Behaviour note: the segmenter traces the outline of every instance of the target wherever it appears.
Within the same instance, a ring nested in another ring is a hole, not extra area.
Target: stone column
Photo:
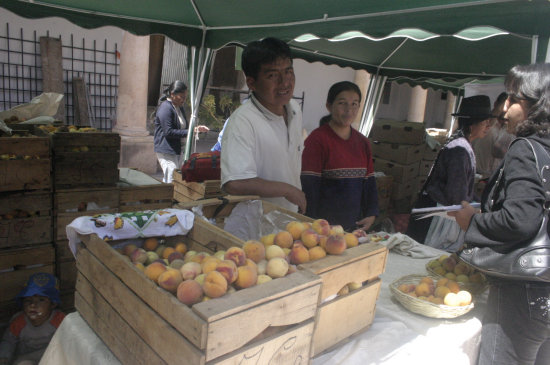
[[[120,167],[128,167],[135,168],[150,174],[157,172],[157,160],[153,150],[153,138],[147,130],[147,108],[148,76],[150,40],[148,36],[136,36],[124,31],[122,43],[120,61],[120,71],[117,104],[117,116],[113,130],[121,135],[121,148]]]
[[[412,89],[412,91],[407,118],[407,121],[424,123],[424,118],[426,105],[427,95],[427,89],[423,89],[421,86],[417,86]]]
[[[355,75],[354,82],[358,85],[362,93],[362,97],[360,106],[358,114],[355,120],[352,125],[355,129],[359,129],[361,120],[362,112],[364,108],[366,98],[367,90],[370,80],[371,75],[364,70],[356,70]]]
[[[451,113],[453,113],[453,108],[455,103],[456,97],[455,95],[450,92],[447,93],[446,115],[445,114],[444,128],[448,130],[450,129],[451,125],[452,118]],[[452,127],[456,128],[456,125]]]

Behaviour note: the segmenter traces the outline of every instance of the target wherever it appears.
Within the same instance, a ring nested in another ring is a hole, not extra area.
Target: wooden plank
[[[14,267],[35,265],[40,264],[53,264],[55,261],[55,256],[54,247],[50,244],[44,244],[35,246],[22,248],[0,250],[0,270],[3,270]]]
[[[63,261],[74,260],[75,258],[72,252],[69,247],[68,242],[68,240],[57,240],[54,242],[55,250],[55,256],[57,261]]]
[[[60,290],[74,290],[76,282],[77,270],[76,266],[76,262],[73,258],[73,260],[61,262],[56,262],[56,273],[59,280]]]
[[[171,200],[173,196],[173,192],[174,186],[171,184],[160,184],[156,185],[137,186],[125,187],[120,187],[120,196],[119,198],[121,203],[126,203],[147,200],[153,200],[151,201],[160,200]]]
[[[0,221],[0,248],[11,247],[19,247],[36,244],[51,242],[52,240],[52,216],[45,216],[43,217],[34,217],[17,219],[3,220]]]
[[[66,147],[73,147],[88,146],[91,150],[95,150],[94,147],[102,147],[103,151],[109,150],[113,152],[120,150],[120,145],[121,139],[119,133],[93,132],[87,132],[83,133],[75,132],[57,132],[52,136],[54,154],[62,151],[66,151]]]
[[[308,364],[310,360],[311,343],[315,322],[311,319],[302,324],[291,327],[273,337],[262,340],[256,341],[238,350],[233,353],[207,363],[208,365],[215,364],[231,365],[252,364]]]
[[[193,344],[199,348],[205,348],[206,344],[206,323],[201,319],[189,308],[180,302],[171,294],[160,288],[152,281],[146,278],[143,273],[133,266],[128,264],[124,257],[95,235],[81,237],[87,248],[95,257],[100,257],[103,264],[119,278],[126,286],[132,290],[146,303],[170,323]],[[103,279],[98,278],[101,283]]]
[[[125,285],[87,249],[81,249],[78,254],[77,259],[78,270],[92,283],[101,283],[96,289],[104,298],[108,298],[109,302],[120,315],[149,346],[154,349],[162,359],[168,363],[175,364],[186,358],[192,364],[204,363],[204,354],[190,343],[182,336],[167,322],[148,306],[131,290]],[[171,295],[172,299],[177,303],[177,298],[165,291],[166,295]],[[180,317],[179,320],[185,324],[185,319]],[[164,302],[164,298],[160,299],[157,297],[157,301]],[[158,288],[157,295],[162,289]],[[131,267],[126,262],[126,266]]]
[[[175,191],[176,191],[180,194],[190,198],[191,199],[196,200],[203,199],[204,197],[204,193],[199,193],[191,189],[187,186],[183,184],[179,184],[175,186],[174,187]]]
[[[118,165],[120,157],[119,152],[55,152],[54,157],[54,183],[57,188],[87,185],[116,185],[119,179]],[[83,135],[87,133],[80,133]]]
[[[87,97],[86,98],[87,93],[86,86],[83,78],[77,77],[73,77],[72,80],[73,94],[73,98],[74,114],[75,124],[81,126],[90,126],[89,113],[89,107]]]
[[[374,243],[366,243],[346,250],[340,255],[328,255],[322,259],[299,265],[300,269],[308,270],[322,277],[323,285],[321,292],[321,301],[335,294],[345,285],[352,281],[363,282],[377,277],[384,272],[387,256],[387,248],[382,245]]]
[[[330,302],[324,303],[319,307],[319,312],[313,339],[313,352],[315,356],[332,347],[339,344],[351,336],[370,327],[375,315],[375,306],[379,293],[381,285],[381,280],[377,280],[367,284],[361,288],[341,297],[338,297]]]
[[[104,187],[102,188],[85,188],[63,189],[57,189],[54,195],[54,209],[56,214],[71,212],[82,212],[82,215],[93,215],[103,210],[119,208],[119,189],[115,187]],[[86,206],[91,203],[103,208],[90,211],[86,211],[87,207]]]
[[[41,159],[49,160],[51,156],[50,145],[50,139],[46,137],[18,138],[4,137],[0,137],[0,154],[11,154],[22,157],[26,155],[31,156],[37,156]]]
[[[36,190],[34,191],[28,191],[9,193],[2,193],[0,196],[0,215],[3,215],[11,211],[19,210],[39,216],[52,216],[52,196],[51,192],[43,190]]]
[[[123,364],[167,364],[156,353],[131,327],[95,289],[91,283],[83,276],[80,273],[77,283],[78,289],[75,295],[75,305],[81,315],[115,355]]]
[[[39,189],[50,189],[52,185],[51,172],[51,159],[31,159],[29,160],[0,160],[0,191],[32,190]]]
[[[195,219],[193,229],[186,235],[187,239],[193,240],[205,246],[209,246],[212,242],[216,243],[214,250],[228,250],[226,249],[233,246],[242,247],[243,241],[232,234],[224,230],[201,219]]]
[[[314,317],[316,313],[320,288],[319,278],[305,271],[294,273],[284,278],[274,280],[255,287],[235,292],[230,295],[218,298],[214,301],[207,301],[196,305],[192,307],[194,311],[209,321],[206,354],[206,361],[213,359],[243,346],[270,327],[293,325]],[[228,338],[227,334],[228,328],[240,335]]]
[[[40,37],[40,52],[42,68],[42,88],[43,92],[55,92],[63,95],[65,91],[63,80],[63,73],[62,56],[63,56],[61,39],[50,37]],[[63,97],[59,103],[58,109],[54,117],[56,120],[64,120],[65,112],[65,102]]]
[[[34,267],[4,272],[0,273],[0,293],[2,293],[2,297],[9,298],[14,298],[21,290],[26,283],[29,277],[33,274],[41,272],[49,273],[53,275],[55,274],[55,267],[53,263]]]

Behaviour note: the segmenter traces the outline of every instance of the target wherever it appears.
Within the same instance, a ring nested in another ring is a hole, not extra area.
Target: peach
[[[450,306],[459,306],[459,299],[456,293],[450,292],[444,298],[444,304]]]
[[[479,272],[475,272],[475,273],[470,274],[469,279],[470,282],[475,283],[481,283],[485,280],[484,279],[483,275]]]
[[[246,260],[246,264],[243,266],[247,266],[253,268],[257,273],[258,268],[257,264],[253,261],[252,260],[247,258]]]
[[[197,282],[202,286],[204,282],[204,277],[205,279],[206,275],[205,273],[202,273],[198,275],[192,280],[198,281]]]
[[[445,286],[446,286],[446,285],[449,281],[449,279],[445,277],[441,278],[436,282],[436,287]]]
[[[179,269],[186,263],[184,261],[180,259],[175,259],[177,260],[173,260],[169,265],[169,267],[180,270]]]
[[[157,253],[153,251],[148,251],[146,252],[147,256],[147,259],[145,263],[147,265],[148,265],[155,261],[159,259],[159,257]]]
[[[463,274],[468,275],[470,270],[469,271],[469,267],[465,264],[466,263],[460,262],[456,264],[453,272],[458,276],[459,275]]]
[[[274,240],[274,244],[277,245],[282,248],[289,248],[292,246],[294,239],[290,232],[286,231],[280,231],[275,235]]]
[[[319,246],[323,248],[326,252],[326,243],[328,239],[328,236],[320,236],[319,239]]]
[[[359,242],[357,236],[352,233],[345,233],[344,235],[344,239],[346,243],[347,248],[349,248],[357,246]]]
[[[450,257],[447,257],[442,263],[443,268],[449,272],[454,272],[454,269],[456,265],[456,261],[454,258]]]
[[[291,265],[290,264],[286,275],[289,275],[297,271],[298,270],[296,265],[292,264]]]
[[[277,278],[284,277],[287,273],[289,268],[289,264],[288,263],[284,258],[278,257],[274,257],[268,261],[266,270],[267,274],[268,275],[273,278]]]
[[[285,258],[289,259],[288,258],[289,253],[290,255],[290,251],[291,249],[289,248],[282,248],[283,251],[285,255]]]
[[[275,234],[273,233],[271,234],[265,235],[260,238],[260,240],[266,247],[274,244],[274,240]]]
[[[147,251],[154,251],[158,247],[159,243],[158,239],[155,237],[149,237],[144,241],[143,248],[144,249]]]
[[[139,262],[143,264],[147,261],[148,257],[146,252],[144,249],[140,248],[136,249],[132,252],[130,258],[133,263]]]
[[[459,303],[458,305],[461,306],[469,305],[472,301],[472,297],[470,293],[467,291],[462,290],[457,293],[457,296]]]
[[[362,287],[362,283],[354,282],[350,282],[349,284],[348,282],[348,287],[351,293],[352,290],[353,291],[360,289]]]
[[[210,256],[208,253],[203,252],[199,252],[191,257],[190,260],[192,262],[196,262],[200,264],[204,261],[204,259]]]
[[[309,249],[309,253],[310,261],[313,261],[322,258],[326,256],[326,251],[320,246],[316,246]]]
[[[181,266],[180,271],[182,275],[183,280],[186,280],[193,279],[198,275],[202,273],[202,269],[200,264],[195,262],[188,262]]]
[[[240,247],[233,246],[228,249],[225,254],[225,260],[232,260],[238,266],[242,266],[246,264],[246,255],[243,249],[239,248]]]
[[[287,224],[285,228],[292,236],[294,240],[299,239],[303,230],[305,229],[305,227],[303,223],[298,221],[292,221]]]
[[[212,256],[211,256],[209,257],[208,257],[204,260],[203,261],[201,265],[202,269],[202,272],[205,274],[209,273],[210,271],[214,271],[219,263],[222,261],[216,257]]]
[[[435,297],[444,298],[449,292],[450,294],[450,290],[448,287],[444,286],[437,286],[434,293]]]
[[[307,262],[310,260],[309,253],[308,249],[302,244],[296,243],[292,246],[292,248],[289,255],[289,259],[291,264],[299,264]]]
[[[319,235],[314,230],[310,228],[303,231],[301,235],[301,240],[304,245],[308,248],[316,247],[319,243]]]
[[[186,244],[182,242],[178,242],[174,247],[175,251],[180,253],[184,256],[187,251],[187,246]]]
[[[343,227],[340,225],[332,225],[330,228],[330,235],[344,235],[345,233]]]
[[[189,252],[188,250],[184,256],[184,261],[188,262],[189,261],[190,261],[193,256],[197,254],[197,252],[193,250],[190,250]]]
[[[237,266],[234,261],[230,260],[224,260],[217,264],[215,271],[216,271],[222,274],[222,275],[226,280],[228,284],[231,284],[237,280],[238,273]]]
[[[270,276],[263,274],[259,274],[261,275],[258,275],[256,284],[258,285],[261,284],[265,283],[269,281],[273,280]]]
[[[217,251],[214,255],[214,257],[218,258],[220,261],[225,259],[225,255],[226,251],[224,250],[219,250],[221,251]]]
[[[325,246],[326,252],[330,254],[336,254],[334,255],[341,254],[346,248],[346,242],[343,236],[335,235],[330,235],[327,239]]]
[[[166,266],[163,264],[159,262],[153,262],[145,268],[144,272],[147,277],[157,283],[158,277],[167,270]]]
[[[238,269],[238,277],[234,284],[238,289],[242,289],[250,287],[255,285],[257,281],[257,273],[256,269],[250,266],[239,266]]]
[[[426,283],[419,283],[416,287],[415,292],[417,296],[427,296],[431,294],[429,285]]]
[[[457,293],[460,291],[460,287],[457,282],[453,281],[454,280],[449,280],[446,285],[450,290],[451,292],[456,294]]]
[[[180,252],[174,251],[167,257],[169,263],[177,259],[182,260],[183,260],[183,256]]]
[[[134,266],[139,269],[139,270],[143,272],[145,271],[145,267],[144,264],[137,262],[138,263],[134,263]]]
[[[268,261],[273,258],[277,257],[284,258],[285,256],[285,254],[282,248],[276,245],[270,245],[272,246],[268,246],[266,250],[266,258]]]
[[[180,271],[175,269],[170,268],[167,270],[158,277],[158,285],[164,289],[172,293],[176,293],[179,284],[184,280]]]
[[[224,295],[227,291],[228,287],[228,283],[226,279],[220,272],[216,271],[212,271],[208,273],[204,279],[203,290],[206,295],[211,298],[216,298]]]
[[[128,244],[122,248],[122,253],[127,256],[130,257],[134,250],[136,250],[138,247],[134,244]]]
[[[469,278],[468,276],[464,274],[461,274],[456,276],[456,281],[462,283],[467,283],[469,282]]]
[[[168,257],[176,250],[172,247],[166,247],[163,251],[161,256],[160,257],[164,259],[168,259]]]
[[[249,240],[249,241],[244,242],[243,249],[247,258],[250,259],[256,263],[257,263],[262,260],[265,259],[265,247],[261,242],[254,240]]]
[[[327,237],[330,233],[331,228],[327,220],[323,219],[317,219],[312,222],[312,229],[316,231],[318,234],[323,235],[327,235]]]
[[[203,290],[200,284],[193,280],[186,280],[181,282],[177,288],[176,295],[179,301],[189,306],[191,306],[202,301],[204,295]]]
[[[258,264],[257,262],[257,271],[259,275],[265,274],[266,273],[267,265],[267,260],[263,259],[265,260],[261,260]]]
[[[159,245],[156,249],[155,251],[159,257],[162,257],[163,252],[166,247],[165,245]]]

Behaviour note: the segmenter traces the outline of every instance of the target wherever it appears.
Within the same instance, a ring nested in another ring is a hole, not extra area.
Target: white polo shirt
[[[303,149],[302,126],[302,118],[301,111],[297,103],[293,100],[285,106],[288,117],[288,128],[283,117],[269,111],[252,95],[249,101],[239,107],[229,118],[222,139],[221,168],[221,179],[222,185],[229,181],[253,178],[257,177],[267,180],[284,182],[301,189],[300,175],[301,169],[301,157]],[[282,197],[275,198],[262,198],[287,209],[297,211],[297,206]]]

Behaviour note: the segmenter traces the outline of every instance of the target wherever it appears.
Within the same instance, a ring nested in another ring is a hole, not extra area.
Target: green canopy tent
[[[35,18],[59,16],[85,28],[113,25],[138,35],[163,34],[178,42],[192,47],[192,65],[200,65],[200,71],[194,72],[196,83],[193,87],[192,124],[196,121],[197,109],[204,87],[211,51],[232,43],[241,44],[268,36],[281,38],[290,44],[298,56],[309,61],[318,61],[367,70],[375,76],[366,99],[375,107],[385,77],[406,77],[409,84],[419,84],[416,79],[423,78],[421,83],[427,83],[429,79],[446,79],[455,82],[469,78],[484,79],[501,76],[514,64],[547,60],[549,34],[550,2],[545,0],[349,0],[343,3],[329,0],[117,0],[3,0],[0,6],[24,17]],[[372,110],[363,115],[374,115]]]

